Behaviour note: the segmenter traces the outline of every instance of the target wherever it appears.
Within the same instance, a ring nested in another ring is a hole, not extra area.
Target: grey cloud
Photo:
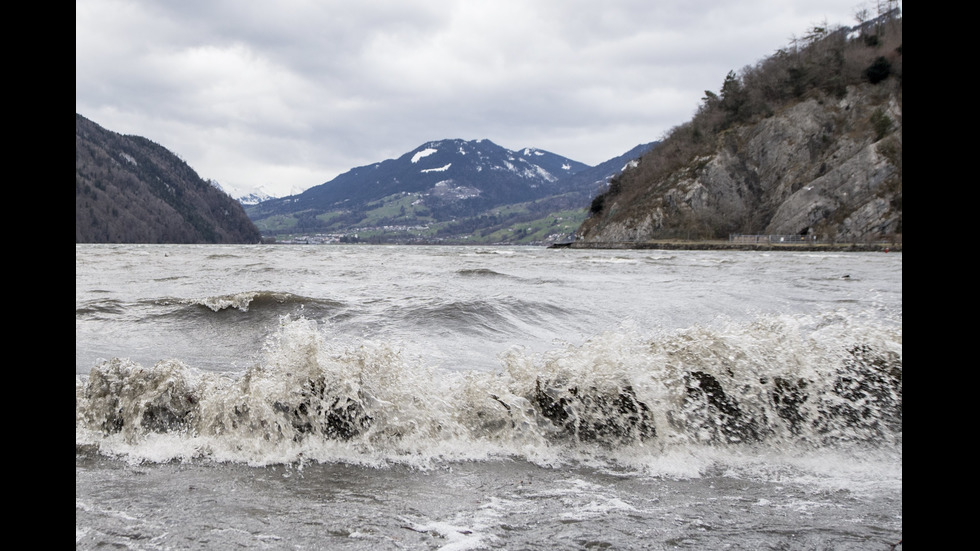
[[[657,1],[641,0],[559,0],[482,2],[430,0],[366,0],[362,2],[164,1],[131,3],[114,0],[76,0],[76,111],[111,130],[145,136],[179,153],[203,176],[241,190],[260,187],[281,195],[321,183],[353,167],[399,155],[428,140],[448,138],[488,138],[508,148],[539,147],[594,165],[660,135],[690,118],[706,88],[718,90],[727,71],[753,64],[820,21],[850,25],[854,7],[842,0],[722,2],[718,0]]]

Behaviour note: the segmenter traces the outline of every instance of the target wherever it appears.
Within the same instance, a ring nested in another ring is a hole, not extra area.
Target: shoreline
[[[826,252],[902,252],[902,244],[877,243],[867,244],[851,243],[821,244],[769,243],[734,243],[726,241],[653,241],[631,242],[579,242],[555,243],[547,247],[558,249],[618,249],[622,250],[633,249],[690,250],[724,250],[757,251]]]

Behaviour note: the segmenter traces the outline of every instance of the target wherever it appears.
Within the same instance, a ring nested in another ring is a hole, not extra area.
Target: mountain
[[[273,199],[274,197],[262,191],[258,191],[235,197],[236,200],[243,205],[255,205],[259,203]]]
[[[899,10],[893,10],[855,28],[815,27],[801,40],[737,74],[730,71],[718,93],[707,91],[693,120],[674,128],[658,146],[641,157],[635,167],[612,179],[608,190],[592,199],[588,218],[575,234],[581,243],[638,242],[662,239],[726,239],[733,234],[793,236],[827,242],[901,241],[902,225],[902,21]]]
[[[76,243],[256,243],[261,241],[261,234],[245,213],[242,206],[213,182],[204,180],[179,157],[162,146],[140,136],[122,135],[108,130],[76,113]]]
[[[553,234],[570,235],[584,219],[585,207],[607,177],[629,160],[619,159],[609,166],[595,167],[543,150],[532,148],[509,150],[488,140],[447,139],[425,143],[397,158],[353,169],[327,182],[296,195],[268,200],[244,208],[264,235],[329,234],[335,239],[398,242],[532,242]]]

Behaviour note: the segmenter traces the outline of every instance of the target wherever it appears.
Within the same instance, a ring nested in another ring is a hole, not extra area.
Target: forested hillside
[[[817,26],[765,60],[724,76],[719,93],[707,90],[693,119],[671,130],[658,147],[641,157],[637,166],[612,181],[608,190],[592,200],[590,215],[576,234],[584,242],[618,242],[676,238],[719,239],[735,234],[793,234],[826,241],[861,241],[902,238],[902,18],[899,10],[891,10],[852,28]]]
[[[123,135],[110,131],[76,113],[76,243],[258,243],[261,239],[260,233],[246,215],[241,205],[222,190],[203,179],[179,157],[162,146],[142,137]]]

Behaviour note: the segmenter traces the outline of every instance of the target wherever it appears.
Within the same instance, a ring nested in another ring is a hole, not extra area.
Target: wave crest
[[[400,460],[518,455],[527,459],[585,454],[657,454],[671,449],[741,445],[808,448],[828,445],[901,446],[902,416],[902,368],[901,329],[881,327],[853,318],[835,315],[816,317],[764,317],[751,324],[733,324],[717,328],[693,327],[675,334],[647,339],[625,331],[600,334],[580,346],[566,345],[540,355],[516,347],[501,355],[501,368],[494,372],[446,372],[407,357],[393,344],[367,341],[339,347],[315,321],[282,317],[261,364],[237,376],[201,372],[172,359],[147,368],[118,357],[103,363],[76,384],[76,446],[98,446],[102,452],[150,457],[149,444],[164,436],[184,443],[184,447],[172,445],[170,454],[254,463],[292,462],[298,460]]]

